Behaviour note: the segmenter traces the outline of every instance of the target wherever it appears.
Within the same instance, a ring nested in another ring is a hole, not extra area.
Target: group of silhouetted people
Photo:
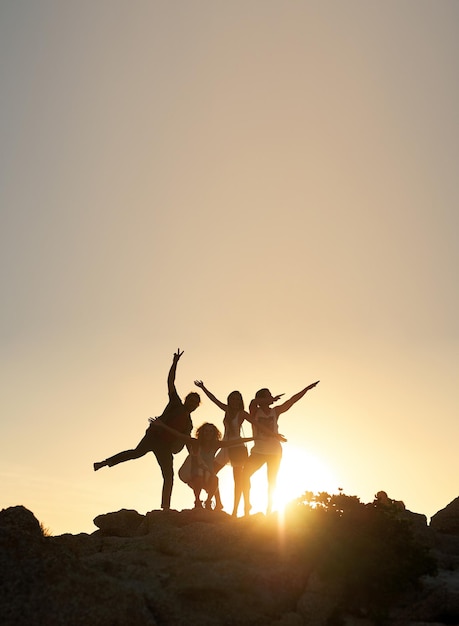
[[[275,487],[282,456],[281,442],[287,441],[278,431],[278,417],[289,409],[320,381],[312,383],[280,405],[271,406],[280,400],[282,394],[273,397],[268,388],[259,389],[246,412],[240,391],[232,391],[228,396],[226,404],[217,399],[205,386],[201,380],[196,380],[195,385],[203,391],[211,401],[224,411],[224,436],[214,424],[206,423],[197,428],[195,437],[190,436],[194,426],[190,415],[200,406],[200,394],[191,391],[182,402],[175,387],[175,381],[177,364],[184,352],[177,349],[167,378],[169,401],[160,417],[149,418],[150,423],[144,436],[135,449],[124,451],[94,464],[95,472],[106,465],[110,467],[125,461],[142,457],[149,451],[153,452],[161,469],[163,480],[161,509],[170,509],[174,473],[173,468],[173,455],[181,451],[186,444],[189,453],[179,472],[179,477],[190,486],[194,493],[196,508],[211,508],[215,498],[214,509],[223,509],[218,484],[218,473],[229,461],[233,469],[234,485],[233,516],[237,516],[240,500],[244,497],[244,511],[247,516],[250,510],[250,478],[262,465],[267,465],[268,493],[267,513],[271,512]],[[241,427],[246,419],[252,426],[253,437],[241,437]],[[254,444],[249,454],[245,444],[251,440]],[[204,503],[200,499],[203,491],[207,494]]]

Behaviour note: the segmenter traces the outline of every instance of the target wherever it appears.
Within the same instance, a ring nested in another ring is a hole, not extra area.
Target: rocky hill
[[[329,516],[297,508],[282,518],[276,515],[234,519],[222,512],[204,510],[172,511],[153,511],[144,516],[128,509],[99,516],[94,521],[99,530],[91,534],[46,536],[34,514],[21,505],[0,511],[0,613],[2,626],[42,625],[47,626],[144,626],[227,626],[238,625],[315,626],[388,624],[459,624],[459,498],[434,517],[429,527],[424,516],[399,509],[393,526],[381,525],[381,516],[374,517],[374,506],[356,509],[351,513]],[[350,521],[346,528],[340,520],[346,518]]]

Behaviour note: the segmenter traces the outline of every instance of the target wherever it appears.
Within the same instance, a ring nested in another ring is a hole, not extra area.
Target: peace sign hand
[[[176,353],[174,353],[174,358],[173,356],[174,363],[177,363],[181,356],[183,355],[184,351],[180,352],[180,349],[178,348]]]

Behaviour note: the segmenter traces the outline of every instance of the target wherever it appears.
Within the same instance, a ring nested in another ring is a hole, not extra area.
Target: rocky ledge
[[[2,626],[42,625],[47,626],[123,626],[130,625],[173,626],[177,625],[198,626],[266,625],[287,626],[341,624],[365,626],[379,621],[358,606],[350,613],[337,612],[340,590],[322,578],[313,549],[314,533],[305,528],[304,519],[257,515],[235,519],[222,512],[202,510],[170,511],[153,511],[144,516],[135,511],[123,510],[98,516],[94,521],[99,530],[91,534],[47,536],[32,512],[20,505],[0,511],[0,613]],[[438,574],[423,576],[420,586],[408,589],[385,616],[386,623],[402,625],[459,624],[459,538],[445,520],[459,513],[459,497],[428,525],[424,516],[403,511],[402,515],[411,521],[416,537],[434,557],[438,567]]]

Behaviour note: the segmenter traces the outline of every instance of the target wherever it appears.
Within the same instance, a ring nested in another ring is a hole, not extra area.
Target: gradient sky
[[[258,387],[289,396],[319,378],[322,383],[279,420],[287,468],[290,449],[300,450],[307,464],[289,477],[300,493],[311,488],[338,489],[369,502],[381,488],[413,510],[431,516],[459,495],[457,479],[458,412],[459,226],[459,2],[455,0],[239,1],[3,0],[0,4],[0,282],[2,301],[0,324],[1,403],[0,508],[22,503],[54,534],[92,532],[95,515],[124,508],[145,512],[160,507],[161,475],[153,455],[94,473],[92,463],[138,443],[147,426],[147,418],[161,413],[167,401],[166,375],[177,347],[185,351],[177,370],[177,390],[184,397],[198,377],[223,401],[233,388],[242,391],[247,406]],[[209,419],[221,427],[223,414],[205,398],[193,418],[196,426]],[[188,509],[193,503],[192,491],[177,479],[171,506]]]

